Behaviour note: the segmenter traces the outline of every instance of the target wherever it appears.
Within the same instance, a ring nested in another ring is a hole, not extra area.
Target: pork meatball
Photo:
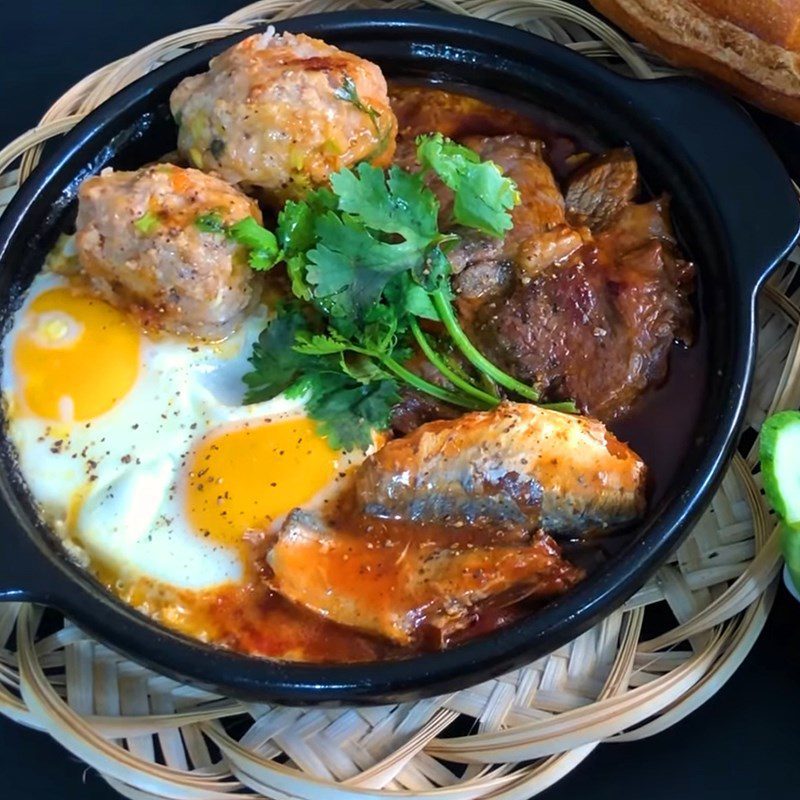
[[[248,188],[260,189],[264,200],[276,205],[285,199],[301,197],[309,188],[325,183],[331,173],[365,160],[382,167],[390,163],[394,152],[397,123],[388,101],[386,82],[379,68],[370,62],[305,35],[266,33],[249,37],[210,61],[209,72],[184,79],[171,95],[171,110],[179,126],[178,144],[180,152],[193,166],[217,173],[227,181]]]
[[[208,338],[222,337],[240,321],[253,297],[254,287],[246,249],[218,233],[202,231],[195,222],[199,216],[212,212],[225,225],[251,216],[261,223],[261,213],[254,201],[220,179],[198,171],[161,163],[132,172],[105,171],[85,181],[79,189],[76,246],[81,268],[96,292],[115,306],[135,312],[148,328]]]

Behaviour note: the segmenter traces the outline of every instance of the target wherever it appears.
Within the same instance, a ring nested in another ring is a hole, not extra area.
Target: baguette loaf
[[[596,9],[635,38],[676,66],[694,69],[726,85],[749,102],[800,123],[800,0],[590,0]]]

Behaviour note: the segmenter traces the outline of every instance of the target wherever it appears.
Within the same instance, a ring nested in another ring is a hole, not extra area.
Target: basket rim
[[[376,664],[380,664],[381,680],[388,695],[390,684],[403,686],[403,680],[416,681],[407,677],[408,665],[412,662],[430,676],[438,669],[447,671],[460,666],[466,652],[468,657],[485,643],[478,642],[467,644],[451,651],[416,657],[402,662],[378,662],[365,665],[309,665],[269,661],[222,651],[171,631],[158,630],[160,634],[202,650],[204,655],[212,653],[227,667],[239,669],[245,664],[254,666],[252,672],[244,681],[259,681],[274,668],[279,699],[290,702],[322,703],[338,698],[337,694],[347,687],[346,678],[350,677],[355,689],[363,680],[358,678],[366,672],[374,673]],[[566,597],[554,601],[548,608],[537,614],[548,636],[553,636],[553,631],[561,630],[561,638],[555,637],[548,646],[552,649],[568,641],[591,625],[596,620],[591,616],[599,604],[592,591],[595,585],[619,570],[609,568],[598,572]],[[55,153],[39,167],[39,171],[25,185],[9,206],[12,211],[35,196],[37,180],[53,171],[55,165],[70,148],[77,148],[96,128],[98,119],[111,108],[125,106],[143,94],[151,83],[150,76],[145,76],[124,89],[91,113],[66,136]],[[722,465],[734,447],[733,434],[729,433],[727,446],[713,461],[713,470],[708,470],[697,505],[692,515],[678,515],[682,529],[688,532],[689,525],[702,511],[705,503],[722,478]],[[223,48],[246,33],[241,32],[199,47],[159,68],[159,75],[163,80],[165,74],[176,74],[185,69],[187,64],[204,63],[210,51]],[[399,13],[380,11],[381,22],[412,24],[431,26],[431,19],[446,20],[448,29],[452,24],[452,15],[427,10]],[[347,11],[330,14],[318,14],[294,18],[285,24],[281,23],[280,28],[309,28],[310,24],[322,18],[328,26],[333,16],[343,24],[354,18],[374,18],[374,12]],[[507,42],[513,35],[530,46],[530,35],[497,24],[465,18],[461,20],[463,27],[479,31],[487,27],[499,33]],[[506,639],[512,640],[512,648],[526,649],[531,645],[528,636],[521,642],[519,631],[529,626],[531,622],[525,620],[493,635],[494,647]],[[646,558],[650,575],[677,542],[673,540],[652,547]],[[615,581],[615,586],[601,599],[606,610],[630,592],[621,586],[622,581]],[[145,625],[149,630],[153,624],[151,620],[114,599],[114,603],[131,615],[126,621]],[[173,674],[197,674],[197,669],[187,669],[182,661],[177,667],[165,666]],[[320,689],[319,680],[322,676],[337,683],[332,692],[328,693]],[[291,687],[300,683],[307,684],[294,693],[288,684],[280,684],[284,674],[292,672]],[[575,626],[564,632],[563,626],[577,618],[584,620],[583,627]],[[746,392],[744,388],[739,399],[738,419],[743,414]],[[214,680],[202,674],[196,677],[201,682],[210,683]],[[344,699],[349,703],[359,700],[351,695]],[[619,562],[625,561],[626,548],[620,555]],[[0,239],[6,233],[0,222]],[[73,616],[81,619],[80,609]],[[368,691],[375,692],[374,683]],[[110,638],[102,632],[101,638]],[[9,488],[3,485],[4,493]]]

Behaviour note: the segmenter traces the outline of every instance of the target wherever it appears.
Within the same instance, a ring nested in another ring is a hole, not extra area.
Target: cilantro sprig
[[[343,77],[341,86],[334,90],[334,95],[339,99],[350,103],[357,109],[368,116],[371,121],[376,133],[380,133],[378,120],[381,115],[375,108],[363,102],[358,93],[355,83],[350,76],[345,74]]]
[[[452,305],[448,251],[459,237],[439,230],[439,202],[425,181],[433,173],[452,190],[454,223],[500,238],[511,226],[510,210],[520,201],[516,186],[494,163],[482,161],[476,153],[437,134],[417,139],[417,154],[422,170],[415,173],[394,166],[385,171],[365,163],[331,176],[331,187],[315,190],[301,201],[288,201],[278,217],[276,246],[286,264],[295,300],[280,307],[254,347],[251,372],[244,376],[248,402],[268,399],[282,392],[305,396],[307,411],[335,446],[347,448],[369,445],[372,430],[387,427],[392,405],[397,402],[402,384],[467,409],[491,408],[499,402],[497,386],[534,402],[540,399],[536,390],[501,371],[474,346],[460,325]],[[444,377],[443,385],[426,380],[404,364],[416,347]],[[426,333],[421,319],[441,322],[449,341],[445,346]],[[451,355],[456,349],[471,367],[464,369]]]
[[[307,396],[306,408],[310,416],[317,421],[319,432],[327,437],[332,447],[346,449],[369,444],[373,430],[387,428],[392,407],[399,401],[398,384],[368,362],[359,364],[357,359],[348,358],[344,348],[327,346],[326,337],[314,332],[322,327],[319,320],[314,324],[308,310],[295,301],[279,305],[275,318],[263,331],[254,346],[250,361],[254,369],[243,377],[247,387],[245,402],[256,402],[269,399],[284,392],[289,397]]]
[[[444,184],[454,191],[454,218],[459,224],[479,230],[491,236],[500,237],[512,226],[510,215],[506,213],[519,203],[520,197],[516,186],[489,162],[482,162],[478,154],[466,147],[456,143],[439,133],[419,139],[417,153],[422,168],[435,171]]]

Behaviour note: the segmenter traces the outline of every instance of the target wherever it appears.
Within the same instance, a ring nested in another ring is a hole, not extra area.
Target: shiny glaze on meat
[[[356,506],[363,514],[412,522],[529,530],[540,527],[551,534],[582,533],[615,527],[635,520],[644,511],[646,466],[632,450],[618,440],[598,421],[541,408],[530,404],[505,402],[491,411],[467,413],[457,419],[428,423],[405,437],[388,442],[358,468],[355,481]]]
[[[419,133],[437,118],[437,106],[466,120],[463,128],[453,119],[447,131],[503,169],[518,185],[521,203],[512,211],[514,226],[501,240],[463,231],[461,242],[450,252],[458,310],[462,323],[486,354],[515,377],[536,384],[547,400],[574,399],[583,412],[610,421],[626,415],[644,392],[662,384],[667,377],[670,353],[676,340],[690,345],[694,337],[694,316],[689,297],[694,290],[694,267],[681,256],[670,225],[667,198],[644,203],[635,202],[639,187],[638,166],[628,148],[611,149],[599,156],[587,151],[555,159],[550,144],[558,137],[515,134],[480,136],[463,133],[473,130],[475,100],[450,100],[439,90],[427,92],[427,104],[419,98],[426,90],[418,90],[416,103],[399,108],[399,152],[405,161],[414,159],[403,131]],[[434,181],[431,185],[442,206],[441,224],[448,225],[449,192]],[[503,126],[489,127],[493,134]]]
[[[607,421],[625,414],[648,387],[660,384],[666,378],[669,357],[675,338],[691,344],[693,333],[693,312],[687,298],[693,288],[693,266],[677,256],[666,212],[666,200],[627,206],[570,265],[554,265],[527,283],[519,281],[507,294],[482,306],[475,314],[473,333],[487,355],[518,378],[535,384],[549,400],[573,398],[581,410]]]
[[[449,636],[475,622],[479,609],[487,604],[506,604],[525,598],[543,598],[562,593],[582,578],[584,573],[561,558],[555,542],[543,533],[536,533],[527,540],[510,544],[483,530],[429,527],[414,525],[387,526],[352,517],[334,526],[311,514],[299,510],[289,515],[266,559],[272,572],[269,584],[283,596],[325,618],[347,626],[381,636],[403,647],[425,642],[441,647]]]
[[[639,180],[638,169],[634,156],[628,148],[616,148],[595,158],[589,157],[570,175],[565,195],[565,203],[571,222],[580,225],[588,225],[593,231],[601,229],[610,223],[623,208],[634,201],[639,190]]]
[[[395,84],[390,86],[389,95],[392,108],[398,120],[398,137],[409,141],[421,134],[437,131],[450,138],[457,139],[472,135],[492,135],[517,134],[536,136],[542,131],[541,127],[530,117],[512,110],[500,108],[476,97],[437,88]]]

